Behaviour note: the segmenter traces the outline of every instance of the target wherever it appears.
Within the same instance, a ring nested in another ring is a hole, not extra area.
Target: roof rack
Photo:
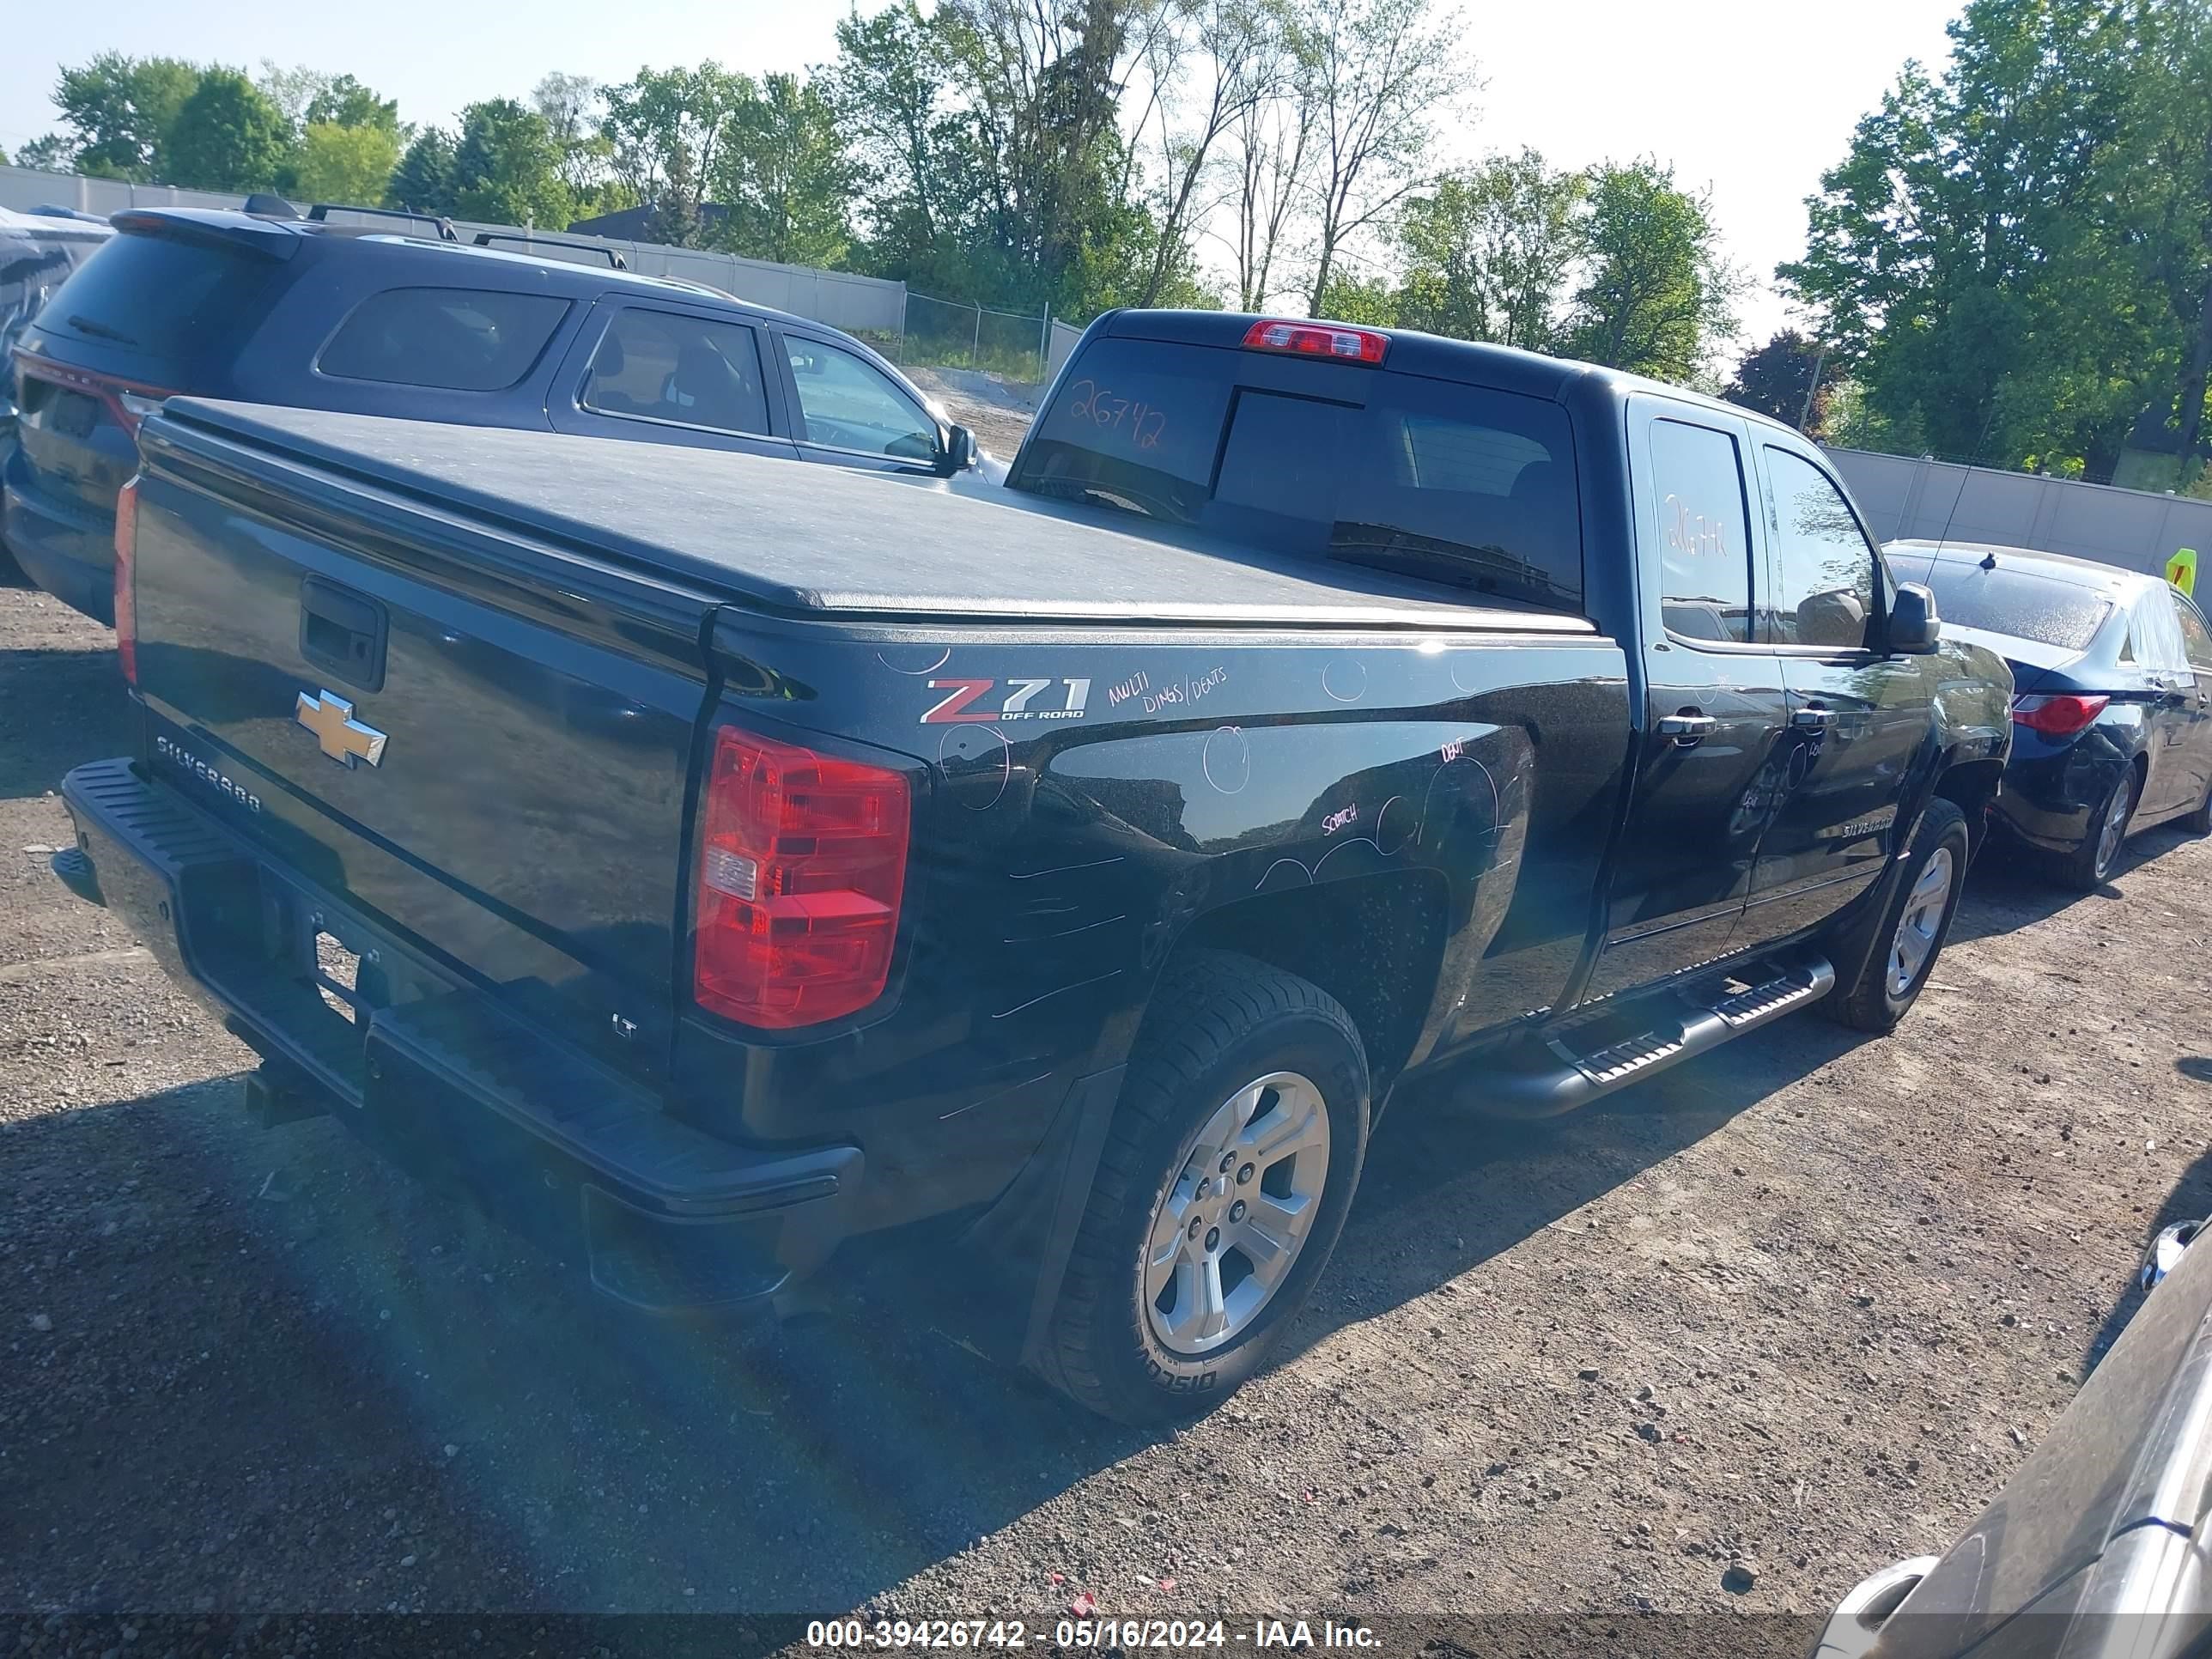
[[[605,257],[613,270],[625,270],[629,268],[618,250],[603,242],[571,238],[538,235],[526,232],[503,232],[485,230],[478,232],[473,239],[473,246],[488,247],[501,243],[519,245],[525,247],[544,246],[565,248]]]
[[[459,240],[450,221],[440,216],[404,210],[324,203],[319,203],[311,207],[307,216],[313,222],[327,222],[331,212],[357,214],[374,217],[398,219],[431,228],[440,240],[456,241]]]

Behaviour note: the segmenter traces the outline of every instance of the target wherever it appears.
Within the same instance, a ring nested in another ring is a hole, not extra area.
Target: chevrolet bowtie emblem
[[[380,765],[387,740],[386,734],[355,719],[353,703],[325,690],[318,694],[301,693],[298,696],[295,715],[298,723],[316,736],[323,754],[350,769],[362,759],[372,766]]]

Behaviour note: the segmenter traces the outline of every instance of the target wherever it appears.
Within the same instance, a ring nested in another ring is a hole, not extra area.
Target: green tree
[[[303,125],[331,125],[343,127],[372,128],[386,132],[398,141],[402,131],[397,100],[386,100],[349,74],[334,75],[311,99],[304,112]]]
[[[15,165],[26,168],[59,172],[71,171],[75,152],[73,144],[67,136],[57,132],[46,134],[26,145],[18,154]]]
[[[632,81],[604,88],[600,132],[608,145],[608,162],[613,175],[640,203],[658,204],[679,152],[689,172],[695,209],[698,181],[719,177],[723,148],[740,106],[754,91],[750,79],[710,61],[692,69],[678,67],[659,71],[642,67]]]
[[[2178,0],[2146,14],[2146,37],[2130,81],[2129,131],[2133,142],[2124,202],[2131,211],[2124,243],[2136,254],[2150,291],[2157,295],[2172,319],[2156,324],[2157,332],[2176,335],[2172,416],[2181,479],[2193,478],[2207,411],[2208,380],[2212,380],[2212,6],[2204,0]]]
[[[613,144],[598,128],[603,91],[599,82],[586,76],[557,72],[544,75],[532,92],[532,102],[562,149],[562,176],[580,209],[588,204],[599,212],[629,203],[607,201]]]
[[[2135,0],[1973,0],[1950,28],[1950,58],[1939,79],[1909,64],[1879,108],[1858,123],[1849,153],[1810,200],[1808,252],[1778,271],[1865,386],[1869,410],[1903,438],[1945,456],[2020,464],[2030,460],[2106,477],[2156,380],[2171,384],[2171,349],[2160,340],[2168,309],[2145,291],[2134,220],[2151,185],[2129,131],[2152,5]]]
[[[1381,276],[1359,277],[1348,272],[1340,264],[1319,298],[1314,314],[1329,320],[1374,327],[1400,326],[1399,295],[1389,281]]]
[[[292,134],[281,111],[240,71],[214,67],[203,73],[199,84],[180,108],[164,145],[164,181],[203,190],[246,191],[273,188],[286,158]]]
[[[450,216],[458,211],[454,141],[450,134],[434,125],[421,131],[408,146],[385,186],[384,206],[437,216]]]
[[[313,124],[381,127],[398,137],[404,137],[396,100],[384,99],[349,73],[332,74],[301,66],[287,70],[265,58],[254,84],[284,116],[296,134]]]
[[[713,233],[715,242],[743,255],[787,263],[835,267],[846,262],[851,234],[847,208],[854,191],[856,167],[846,151],[836,109],[819,87],[788,74],[769,74],[738,106],[717,173],[708,179],[708,196],[728,207],[730,216]]]
[[[687,248],[699,246],[702,225],[700,209],[701,194],[688,146],[679,143],[665,159],[659,189],[645,222],[642,235],[645,241],[665,246]]]
[[[1432,0],[1302,0],[1290,23],[1299,66],[1316,115],[1310,165],[1316,201],[1316,258],[1310,294],[1316,315],[1342,251],[1383,226],[1424,177],[1435,116],[1449,104],[1468,109],[1476,84],[1473,67],[1462,52],[1459,15],[1437,12]]]
[[[1562,346],[1567,355],[1662,379],[1686,383],[1696,373],[1714,345],[1734,332],[1733,304],[1742,280],[1723,260],[1707,198],[1678,188],[1671,169],[1647,158],[1627,165],[1606,163],[1590,170],[1583,279],[1576,292]]]
[[[398,134],[380,125],[315,122],[307,125],[288,165],[289,191],[308,201],[371,206],[381,204],[401,155]]]
[[[573,217],[573,198],[561,178],[562,149],[542,116],[512,99],[497,99],[471,105],[462,112],[462,129],[453,153],[453,213],[470,220],[559,229]]]
[[[99,54],[88,65],[63,70],[52,97],[70,136],[70,160],[78,170],[94,175],[144,181],[174,182],[167,153],[172,131],[185,105],[200,85],[202,70],[183,60],[166,58],[134,58],[112,52]]]
[[[1144,101],[1127,155],[1133,169],[1141,149],[1152,173],[1152,260],[1137,305],[1158,306],[1192,264],[1190,242],[1213,204],[1206,189],[1256,106],[1281,91],[1290,65],[1279,8],[1262,0],[1182,0],[1182,3],[1162,7],[1139,32],[1139,64],[1143,70]]]
[[[1516,155],[1501,155],[1438,179],[1431,192],[1407,201],[1397,234],[1404,271],[1396,307],[1401,325],[1461,338],[1494,342],[1534,351],[1553,347],[1567,286],[1584,241],[1580,210],[1589,183],[1580,173],[1554,170],[1531,148]]]
[[[858,177],[866,240],[861,257],[868,268],[941,292],[977,292],[964,273],[981,230],[984,167],[974,126],[961,117],[961,93],[945,30],[937,17],[922,14],[915,0],[897,0],[866,18],[856,9],[837,25],[838,56],[830,72],[830,96],[838,106]]]
[[[1832,377],[1821,347],[1796,331],[1785,329],[1744,356],[1723,396],[1727,400],[1759,411],[1796,428],[1803,416],[1805,432],[1817,438],[1824,430]],[[1814,391],[1816,373],[1820,379],[1818,392]]]
[[[975,132],[971,185],[977,189],[980,286],[989,297],[1024,306],[1081,303],[1079,286],[1066,279],[1080,269],[1115,274],[1126,264],[1114,246],[1129,227],[1123,209],[1124,149],[1117,123],[1123,61],[1139,0],[1072,0],[1057,13],[1055,27],[1038,28],[1030,0],[946,0],[935,15],[942,53]]]

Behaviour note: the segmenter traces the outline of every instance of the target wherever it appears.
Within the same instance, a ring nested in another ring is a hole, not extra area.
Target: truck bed
[[[1438,598],[1440,589],[1369,568],[1287,560],[1224,544],[1170,542],[1126,533],[1071,508],[989,485],[843,469],[689,447],[621,443],[549,433],[467,428],[308,410],[179,399],[167,404],[168,436],[180,451],[219,453],[222,465],[290,481],[302,464],[441,514],[462,513],[534,540],[568,544],[716,592],[753,608],[798,616],[1091,622],[1103,619],[1279,627],[1419,627],[1577,635],[1595,631],[1585,618],[1501,601]]]

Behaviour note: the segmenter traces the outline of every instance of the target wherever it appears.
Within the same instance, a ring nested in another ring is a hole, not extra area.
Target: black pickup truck
[[[118,521],[118,635],[140,720],[137,752],[73,770],[64,790],[79,834],[57,872],[112,908],[268,1061],[248,1090],[272,1115],[321,1105],[406,1158],[462,1177],[496,1212],[578,1247],[599,1288],[653,1310],[760,1306],[856,1236],[902,1227],[937,1279],[1012,1298],[1022,1357],[1082,1403],[1131,1419],[1196,1408],[1243,1380],[1310,1291],[1339,1235],[1379,1109],[1408,1073],[1455,1063],[1466,1098],[1524,1116],[1560,1112],[1807,1005],[1884,1032],[1925,983],[2008,751],[2009,679],[2000,659],[1940,640],[1927,591],[1895,583],[1817,449],[1745,411],[1583,365],[1413,335],[1205,313],[1114,313],[1093,324],[1050,392],[1005,486],[814,469],[755,457],[185,400],[149,420]]]

